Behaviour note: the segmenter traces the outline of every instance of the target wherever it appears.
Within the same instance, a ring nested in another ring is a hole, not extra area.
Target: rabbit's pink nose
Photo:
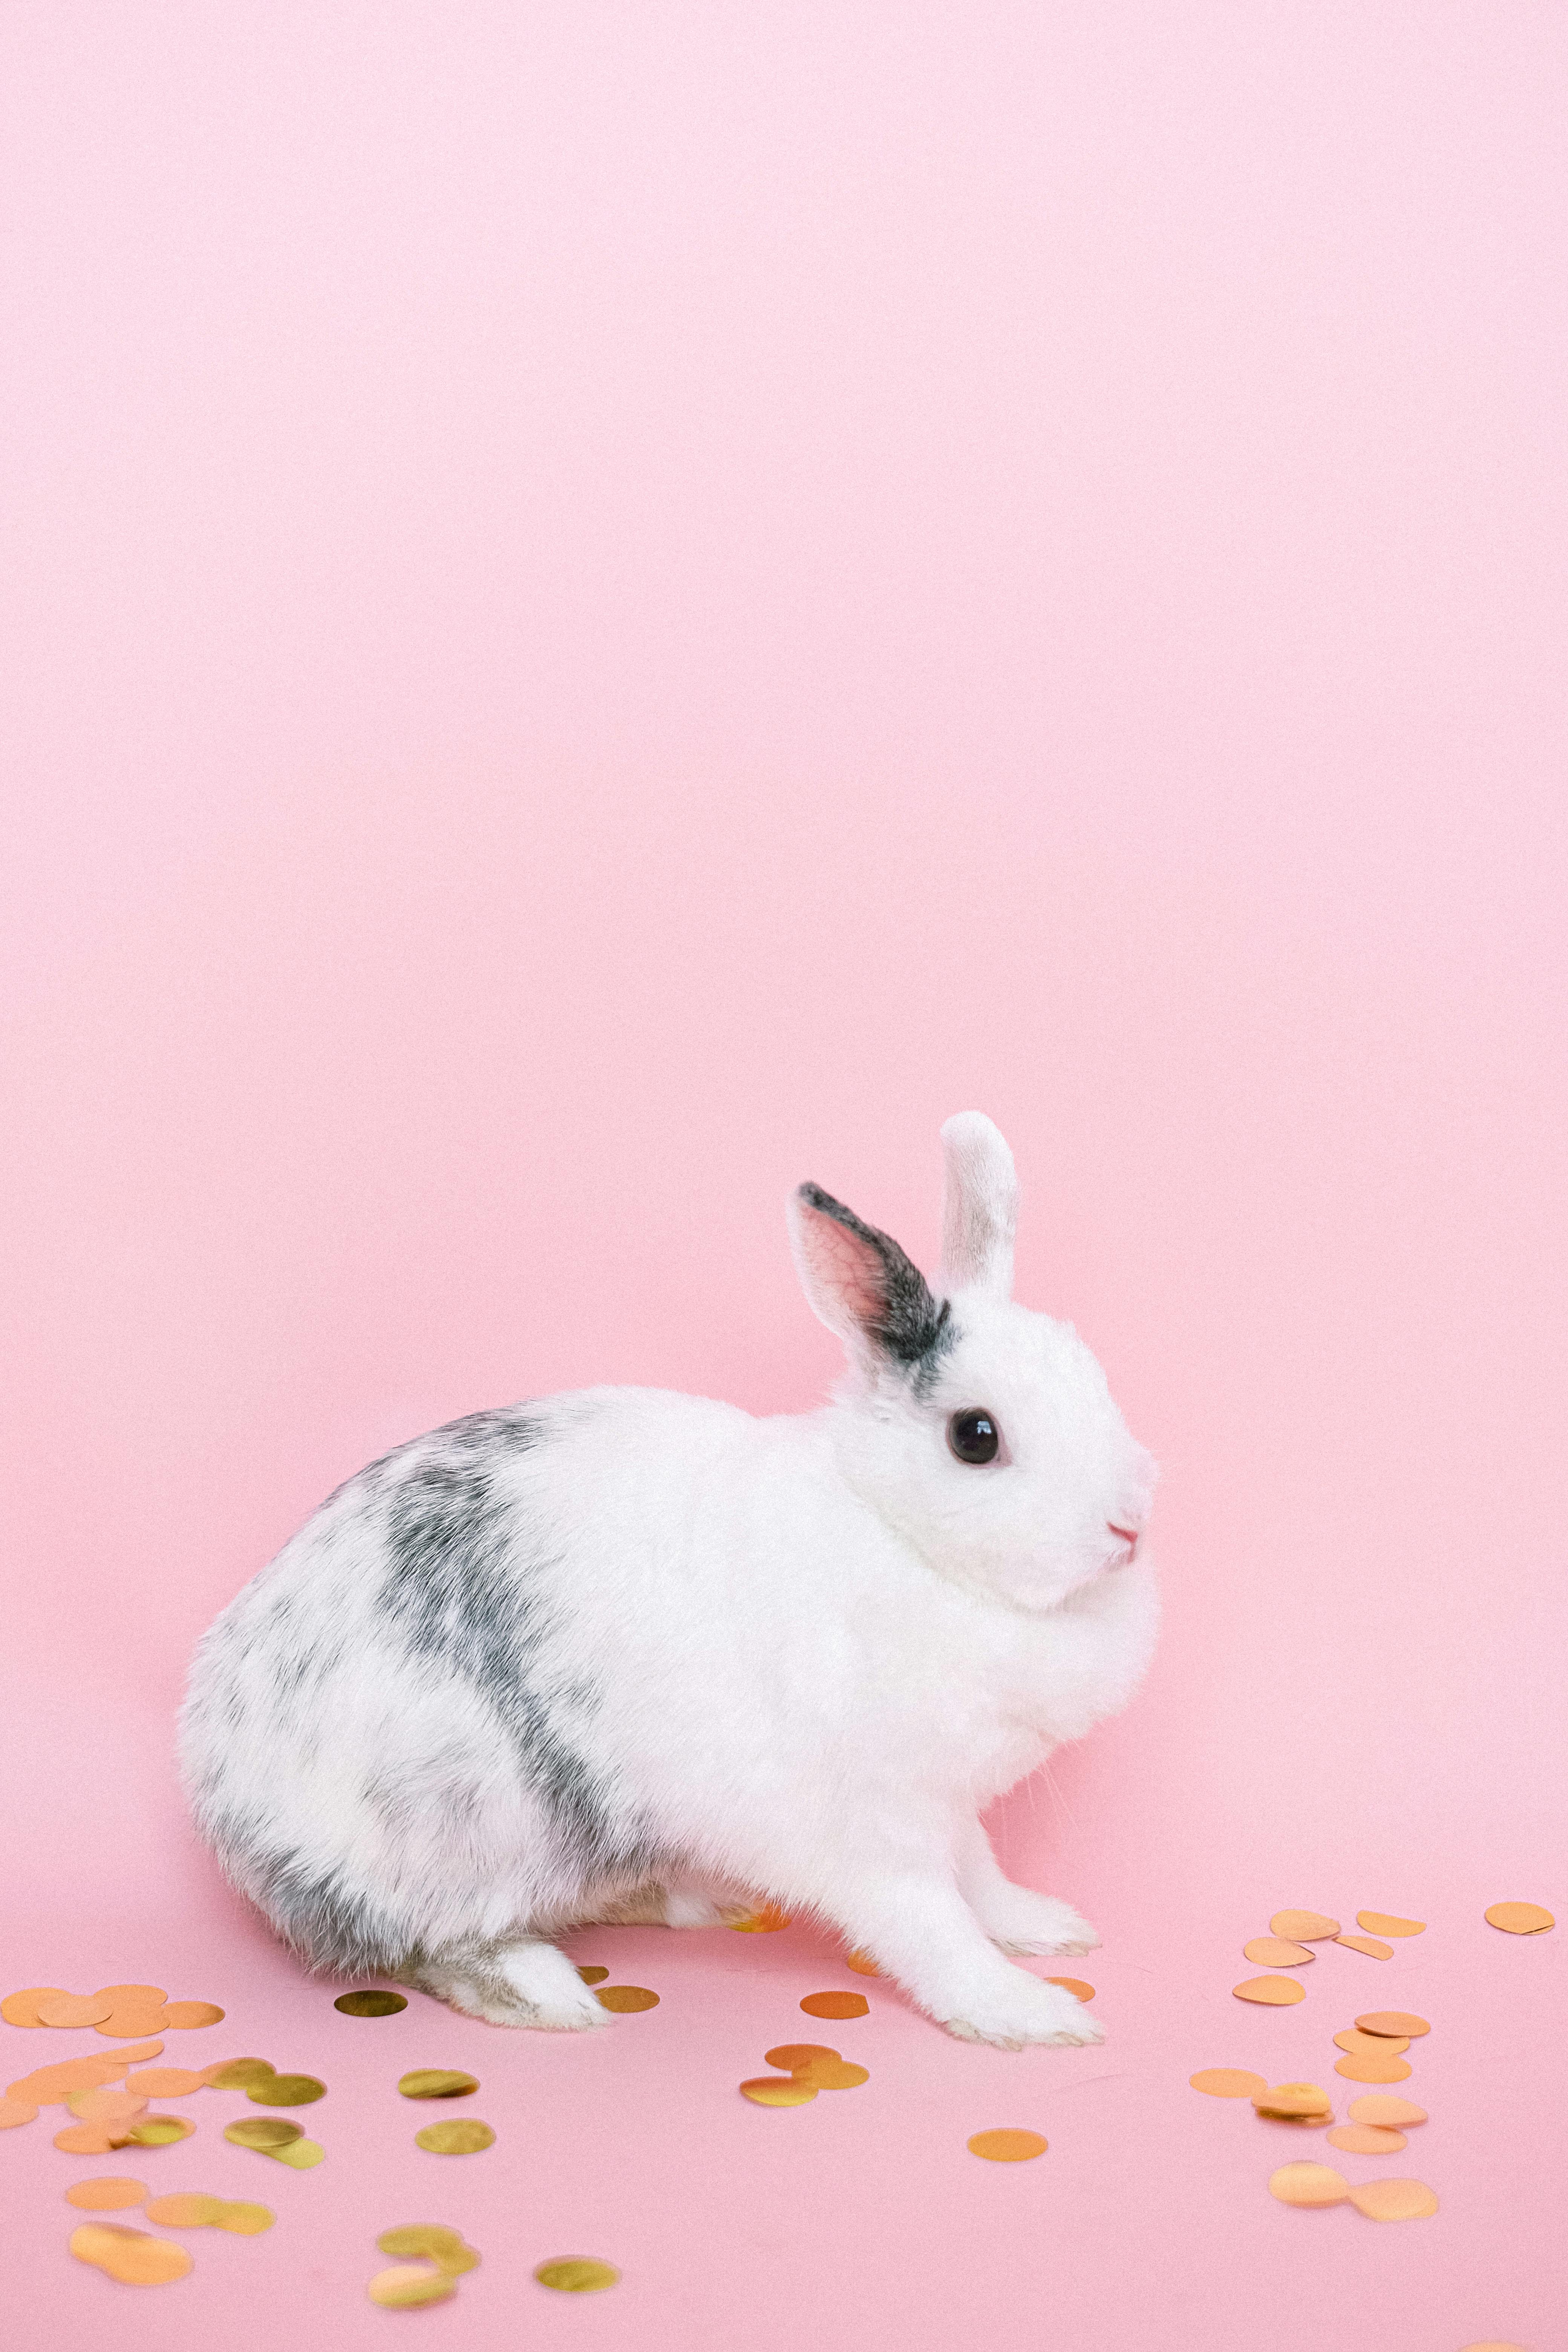
[[[1130,1559],[1135,1557],[1139,1536],[1137,1529],[1124,1528],[1112,1523],[1107,1523],[1109,1531],[1127,1545]]]

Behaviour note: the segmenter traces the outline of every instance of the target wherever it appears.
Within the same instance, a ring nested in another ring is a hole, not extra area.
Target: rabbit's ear
[[[801,1185],[790,1202],[792,1245],[806,1297],[821,1320],[858,1350],[878,1352],[904,1366],[913,1366],[940,1344],[949,1310],[935,1300],[922,1275],[893,1239],[868,1224],[814,1182]]]
[[[971,1111],[952,1116],[941,1129],[945,1163],[942,1283],[947,1289],[975,1287],[1004,1301],[1011,1296],[1018,1187],[1011,1150],[997,1128],[984,1114]]]

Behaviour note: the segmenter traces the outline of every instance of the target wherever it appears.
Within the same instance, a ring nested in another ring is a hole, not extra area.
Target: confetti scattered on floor
[[[1243,1947],[1243,1957],[1260,1968],[1272,1969],[1301,1966],[1313,1961],[1316,1956],[1303,1944],[1273,1937],[1253,1938]]]
[[[495,2144],[496,2134],[489,2125],[474,2116],[440,2121],[424,2127],[415,2135],[416,2145],[427,2153],[441,2155],[464,2155],[480,2152]]]
[[[1401,1938],[1414,1936],[1425,1932],[1426,1923],[1394,1915],[1364,1909],[1357,1912],[1357,1925],[1369,1934],[1379,1937],[1391,1937]]]
[[[388,1990],[373,1988],[354,1990],[341,1995],[333,2001],[333,2007],[342,2014],[362,2018],[380,2018],[406,2010],[407,2000],[402,1994]]]
[[[1227,2068],[1211,2068],[1199,2071],[1189,2077],[1191,2086],[1209,2095],[1224,2098],[1250,2097],[1268,2088],[1265,2078],[1248,2070]]]
[[[567,2257],[552,2259],[538,2265],[532,2274],[543,2285],[560,2292],[574,2293],[596,2292],[615,2285],[621,2279],[619,2271],[607,2263],[594,2258]]]
[[[1234,1997],[1252,2003],[1268,2006],[1289,2006],[1302,2001],[1305,1989],[1300,1982],[1274,1976],[1264,1976],[1249,1979],[1233,1988]]]
[[[1299,1943],[1307,1943],[1336,1937],[1340,1931],[1340,1923],[1329,1916],[1305,1909],[1283,1910],[1274,1915],[1269,1923],[1271,1933],[1279,1937]]]
[[[1018,2162],[1031,2159],[1047,2152],[1049,2144],[1043,2136],[1031,2130],[1013,2127],[1001,2127],[978,2132],[968,2138],[966,2146],[973,2154],[993,2162]]]
[[[629,1985],[606,1985],[597,1987],[596,1998],[605,2008],[617,2013],[634,2013],[643,2011],[658,2005],[659,1995],[647,1988]]]
[[[470,2095],[480,2087],[478,2078],[461,2070],[429,2068],[419,2068],[405,2073],[399,2078],[397,2088],[404,2097],[413,2099],[443,2099]]]
[[[1513,1935],[1533,1935],[1552,1929],[1556,1924],[1553,1915],[1542,1906],[1530,1903],[1510,1901],[1495,1904],[1484,1912],[1484,1918],[1495,1927]]]
[[[825,1990],[810,1994],[802,1999],[799,2005],[804,2012],[816,2017],[842,2021],[868,2015],[870,2004],[863,1994],[847,1990]]]
[[[177,2242],[120,2225],[89,2222],[73,2231],[68,2242],[69,2252],[80,2261],[101,2269],[110,2278],[121,2284],[140,2285],[166,2284],[186,2276],[194,2266],[190,2253]]]

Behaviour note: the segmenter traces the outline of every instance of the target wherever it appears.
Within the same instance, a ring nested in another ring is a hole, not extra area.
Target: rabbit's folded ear
[[[949,1310],[934,1298],[922,1275],[895,1241],[868,1224],[814,1182],[802,1183],[789,1203],[792,1244],[805,1296],[821,1320],[858,1351],[880,1354],[907,1368],[928,1357],[942,1339]]]
[[[1011,1150],[995,1125],[982,1113],[970,1111],[950,1117],[941,1130],[945,1165],[942,1281],[948,1290],[974,1287],[1004,1301],[1011,1297],[1018,1185]]]

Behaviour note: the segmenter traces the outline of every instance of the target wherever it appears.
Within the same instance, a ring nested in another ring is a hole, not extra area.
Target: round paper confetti
[[[416,2144],[426,2152],[447,2155],[480,2152],[494,2144],[496,2134],[489,2125],[474,2117],[462,2117],[435,2123],[416,2133]]]
[[[401,2264],[384,2270],[374,2276],[367,2288],[368,2298],[382,2307],[396,2309],[416,2307],[447,2299],[457,2293],[457,2279],[441,2270],[416,2264]]]
[[[1268,2089],[1265,2078],[1250,2071],[1228,2068],[1213,2068],[1199,2071],[1189,2077],[1190,2086],[1206,2095],[1223,2098],[1251,2097]]]
[[[399,2079],[398,2089],[405,2097],[415,2099],[431,2099],[467,2096],[479,2088],[479,2079],[462,2071],[426,2068],[412,2070]]]
[[[755,2104],[773,2107],[789,2107],[809,2103],[818,2095],[817,2087],[794,2075],[771,2075],[744,2080],[739,2085],[742,2095]]]
[[[120,2283],[142,2285],[169,2284],[189,2273],[194,2265],[189,2252],[175,2242],[118,2225],[88,2222],[73,2231],[68,2242],[70,2252],[79,2260],[100,2268]]]
[[[223,2208],[223,2200],[213,2195],[197,2192],[179,2192],[154,2199],[147,2209],[147,2218],[161,2226],[186,2228],[214,2226]]]
[[[153,2067],[134,2074],[127,2073],[125,2086],[127,2092],[147,2097],[184,2097],[205,2086],[205,2072],[181,2068]]]
[[[129,2144],[133,2135],[132,2124],[124,2122],[110,2123],[82,2122],[68,2126],[54,2135],[54,2145],[63,2152],[77,2155],[105,2155]]]
[[[1356,2027],[1366,2033],[1382,2038],[1416,2038],[1426,2035],[1430,2030],[1429,2021],[1412,2012],[1389,2011],[1363,2013],[1354,2020]]]
[[[145,2113],[149,2100],[121,2088],[104,2086],[71,2093],[66,2103],[70,2112],[83,2120],[102,2122],[125,2121]]]
[[[1368,2095],[1353,2100],[1347,2113],[1355,2123],[1401,2128],[1416,2126],[1427,2120],[1427,2111],[1410,2100],[1393,2095]]]
[[[1254,1938],[1243,1947],[1243,1956],[1256,1965],[1266,1968],[1297,1967],[1312,1961],[1316,1956],[1301,1943],[1269,1937]]]
[[[619,2271],[608,2263],[593,2258],[575,2257],[554,2259],[540,2264],[532,2274],[542,2284],[558,2291],[572,2293],[595,2292],[613,2286],[620,2278]]]
[[[1307,1910],[1281,1910],[1269,1922],[1272,1933],[1278,1937],[1297,1942],[1310,1942],[1337,1936],[1341,1924],[1328,1916]]]
[[[136,2039],[161,2033],[165,2022],[165,2013],[162,2007],[121,2009],[117,2007],[95,2029],[102,2037],[124,2040]]]
[[[327,2086],[320,2079],[302,2074],[274,2074],[247,2085],[247,2095],[253,2103],[267,2105],[289,2106],[313,2103],[325,2095]],[[469,2078],[464,2078],[465,2087],[477,2087]],[[446,2095],[438,2093],[425,2093],[412,2095]]]
[[[263,2148],[258,2151],[290,2168],[302,2170],[312,2168],[324,2159],[325,2150],[320,2144],[308,2137],[301,2138],[286,2146]]]
[[[1080,2001],[1087,2001],[1095,1998],[1095,1988],[1084,1980],[1068,1977],[1057,1976],[1046,1978],[1045,1981],[1058,1985],[1072,1993]]]
[[[1048,2144],[1044,2137],[1031,2130],[1007,2127],[981,2131],[969,2137],[965,2146],[976,2156],[994,2162],[1016,2162],[1032,2159],[1047,2152]]]
[[[1234,1997],[1260,2005],[1282,2006],[1299,2003],[1304,1997],[1304,1989],[1300,1982],[1273,1976],[1264,1976],[1247,1980],[1233,1988]]]
[[[226,2011],[211,2002],[189,2000],[166,2004],[163,2011],[163,2022],[165,2027],[179,2031],[202,2029],[223,2021]]]
[[[774,1906],[770,1904],[745,1918],[730,1923],[734,1932],[761,1933],[779,1932],[791,1925],[790,1917]]]
[[[0,2015],[6,2022],[19,2027],[40,2028],[43,2022],[37,2012],[40,2002],[66,1997],[65,1990],[58,1987],[45,1986],[14,1991],[0,2000]]]
[[[1544,1932],[1555,1927],[1554,1916],[1542,1906],[1522,1902],[1503,1902],[1489,1906],[1484,1914],[1485,1919],[1495,1927],[1512,1934],[1524,1935]]]
[[[64,2102],[73,2091],[104,2085],[117,2081],[122,2071],[122,2063],[107,2056],[100,2058],[84,2057],[63,2061],[55,2065],[38,2068],[10,2084],[7,2095],[41,2105]]]
[[[1382,2037],[1366,2034],[1354,2027],[1337,2032],[1333,2038],[1336,2046],[1349,2054],[1384,2058],[1402,2055],[1409,2047],[1408,2037]]]
[[[1412,2179],[1386,2179],[1359,2185],[1350,2190],[1350,2200],[1364,2217],[1376,2221],[1392,2221],[1427,2217],[1438,2211],[1439,2200],[1428,2185]]]
[[[1394,1915],[1362,1909],[1357,1915],[1357,1924],[1371,1935],[1381,1937],[1406,1937],[1425,1931],[1426,1923]]]
[[[840,2090],[861,2086],[868,2078],[868,2068],[834,2054],[815,2059],[795,2071],[795,2079],[819,2090]]]
[[[188,2119],[169,2116],[148,2116],[132,2123],[129,2127],[131,2140],[137,2146],[147,2147],[174,2144],[193,2136],[195,2126]]]
[[[401,2225],[382,2232],[375,2242],[381,2251],[404,2259],[417,2257],[435,2262],[441,2270],[453,2276],[468,2273],[479,2264],[479,2252],[466,2242],[458,2231],[439,2223]]]
[[[243,2057],[233,2061],[216,2063],[205,2071],[205,2080],[209,2086],[222,2088],[248,2088],[251,2084],[271,2079],[276,2071],[268,2062],[258,2058]]]
[[[648,2010],[658,2004],[659,1995],[647,1988],[626,1985],[603,1985],[596,1990],[596,1998],[605,2008],[617,2013],[634,2013]]]
[[[603,1982],[607,1979],[608,1973],[607,1968],[597,1965],[586,1965],[578,1968],[577,1972],[584,1984],[593,1986]]]
[[[17,2127],[37,2120],[39,2106],[36,2104],[8,2095],[0,2099],[0,2129]]]
[[[334,2009],[342,2014],[359,2018],[379,2018],[405,2011],[408,2005],[405,1996],[390,1990],[374,1988],[353,1990],[337,1997],[333,2003]]]
[[[804,2012],[819,2017],[842,2021],[868,2014],[869,2004],[865,1996],[859,1993],[847,1990],[826,1990],[809,1995],[801,2000],[799,2006]]]
[[[1406,2060],[1395,2055],[1383,2057],[1371,2053],[1355,2053],[1345,2056],[1336,2062],[1335,2071],[1348,2080],[1370,2083],[1389,2083],[1402,2081],[1410,2077],[1412,2070]]]
[[[1386,1960],[1394,1956],[1391,1946],[1368,1937],[1341,1934],[1335,1940],[1337,1944],[1379,1960]]]
[[[79,2028],[97,2024],[110,2017],[114,2005],[111,2000],[98,1996],[58,1993],[37,2003],[37,2017],[44,2027]]]
[[[816,2060],[837,2060],[841,2053],[828,2046],[811,2043],[778,2044],[764,2053],[764,2063],[786,2073],[793,2073],[808,2066]]]
[[[1351,2192],[1348,2182],[1336,2169],[1315,2162],[1299,2162],[1286,2165],[1273,2172],[1268,2180],[1269,2190],[1279,2200],[1293,2206],[1310,2208],[1325,2207],[1343,2201]]]
[[[1396,2153],[1407,2145],[1406,2136],[1400,2131],[1386,2127],[1354,2123],[1337,2126],[1327,2134],[1329,2143],[1344,2151],[1370,2155]]]
[[[869,1953],[861,1948],[847,1955],[847,1965],[852,1971],[872,1977],[879,1976],[881,1972],[878,1964]]]
[[[223,2134],[226,2140],[235,2145],[262,2151],[270,2151],[288,2147],[303,2138],[303,2126],[281,2117],[259,2116],[254,2118],[241,2117],[226,2126]]]
[[[114,2008],[130,2007],[162,2008],[167,1999],[166,1990],[154,1985],[136,1983],[105,1985],[97,1989],[96,1996]]]
[[[1268,2088],[1254,2096],[1253,2104],[1260,2113],[1280,2117],[1303,2116],[1327,2116],[1331,2109],[1329,2095],[1319,2085],[1305,2082],[1292,2082]]]
[[[102,2176],[76,2182],[64,2192],[68,2202],[82,2210],[118,2210],[139,2205],[149,2193],[145,2184],[125,2177]]]

